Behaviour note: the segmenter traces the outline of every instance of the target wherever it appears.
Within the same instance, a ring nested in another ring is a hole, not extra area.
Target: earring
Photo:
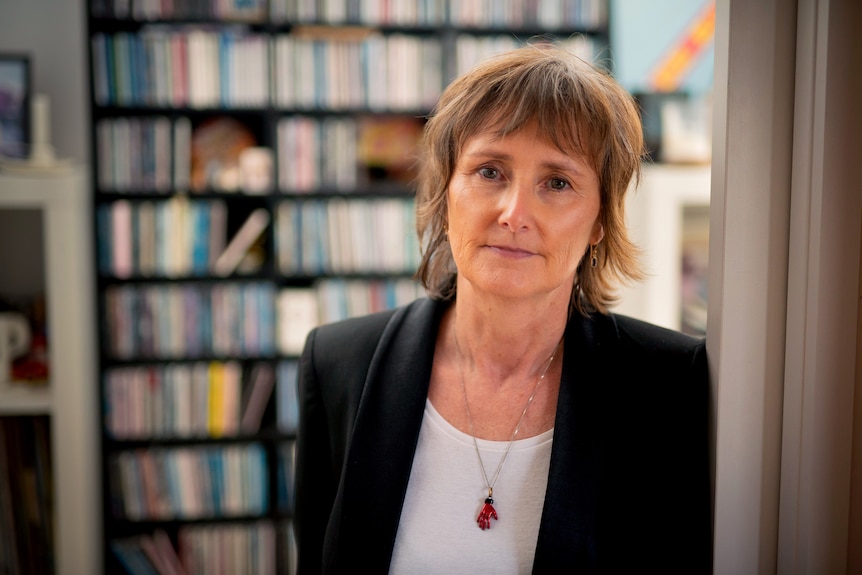
[[[590,258],[591,267],[596,269],[598,262],[598,243],[591,246]]]

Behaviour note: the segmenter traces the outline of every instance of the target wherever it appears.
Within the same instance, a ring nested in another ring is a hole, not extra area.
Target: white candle
[[[49,100],[47,94],[33,94],[31,104],[31,144],[35,145],[50,144],[50,121]]]

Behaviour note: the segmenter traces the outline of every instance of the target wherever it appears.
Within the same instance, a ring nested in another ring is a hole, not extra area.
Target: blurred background
[[[0,15],[0,573],[291,573],[293,565],[290,519],[296,361],[308,329],[321,323],[399,305],[423,294],[411,277],[419,259],[412,214],[412,154],[423,123],[441,90],[457,74],[492,54],[545,35],[610,71],[640,102],[649,156],[642,185],[630,194],[628,215],[633,236],[644,249],[648,280],[621,288],[618,311],[696,335],[706,334],[714,22],[716,9],[710,0],[554,0],[528,1],[264,0],[2,0]]]

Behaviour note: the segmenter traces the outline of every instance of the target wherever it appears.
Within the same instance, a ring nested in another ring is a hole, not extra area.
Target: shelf
[[[21,382],[0,382],[0,416],[29,415],[49,415],[52,410],[52,392],[49,384],[32,384]]]
[[[132,450],[140,448],[185,446],[217,446],[258,442],[287,443],[296,440],[296,434],[274,429],[262,429],[261,431],[251,434],[245,433],[233,436],[211,437],[194,436],[165,438],[151,437],[144,439],[118,439],[111,437],[105,437],[103,441],[105,446],[110,449],[123,450]]]
[[[97,519],[99,481],[93,479],[98,465],[98,410],[93,398],[96,393],[98,378],[95,368],[95,312],[92,305],[94,289],[91,246],[92,212],[87,174],[80,166],[73,165],[59,173],[10,173],[0,171],[0,213],[6,212],[6,234],[0,234],[13,273],[9,275],[0,274],[0,284],[6,297],[44,295],[45,320],[50,333],[47,350],[50,381],[38,387],[25,383],[0,382],[0,416],[47,416],[50,421],[50,442],[54,511],[54,572],[58,575],[97,572],[99,541],[92,535],[100,530]],[[37,214],[38,226],[29,227],[33,214]],[[22,234],[10,236],[11,231],[23,226]]]
[[[650,275],[636,286],[627,286],[621,290],[620,304],[614,309],[618,313],[633,316],[675,330],[684,330],[681,305],[683,298],[683,254],[685,250],[685,231],[688,209],[708,209],[710,201],[711,165],[644,164],[643,178],[636,193],[628,195],[626,212],[633,239],[643,250],[643,262]],[[687,264],[689,287],[702,271],[694,259]]]

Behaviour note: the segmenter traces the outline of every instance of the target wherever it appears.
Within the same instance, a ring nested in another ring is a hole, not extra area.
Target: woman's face
[[[598,243],[604,235],[599,219],[600,197],[598,177],[587,161],[563,152],[540,135],[531,124],[518,132],[499,139],[490,131],[476,134],[465,142],[448,187],[448,234],[460,281],[468,281],[475,290],[506,297],[523,298],[556,295],[568,302],[577,267],[588,245]]]

